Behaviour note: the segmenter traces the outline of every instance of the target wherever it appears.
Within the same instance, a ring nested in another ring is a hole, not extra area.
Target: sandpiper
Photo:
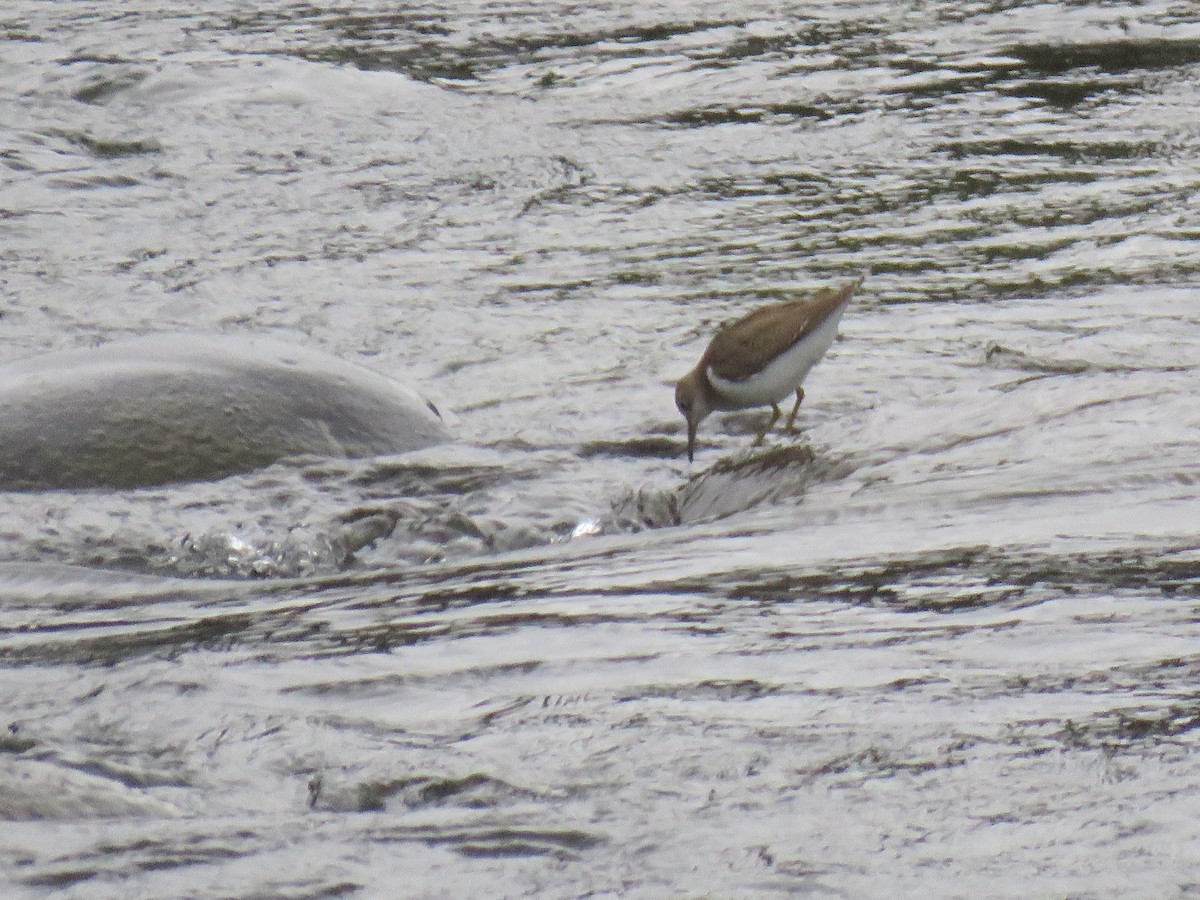
[[[812,297],[769,305],[755,310],[719,330],[692,371],[679,380],[676,389],[676,405],[687,421],[689,462],[693,460],[698,425],[711,411],[744,409],[769,405],[773,413],[754,441],[760,444],[782,414],[778,404],[794,391],[797,398],[784,428],[791,433],[804,393],[801,383],[836,338],[839,321],[862,277],[841,287],[823,289]]]

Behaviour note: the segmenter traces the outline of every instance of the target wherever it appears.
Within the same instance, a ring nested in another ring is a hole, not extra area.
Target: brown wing
[[[701,370],[710,368],[723,379],[741,381],[761,371],[770,361],[816,329],[847,302],[862,279],[839,288],[826,288],[809,298],[764,306],[721,328],[713,339],[700,361]]]

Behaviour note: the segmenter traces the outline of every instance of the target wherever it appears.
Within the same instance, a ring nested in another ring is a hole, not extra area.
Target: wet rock
[[[159,335],[37,357],[0,368],[0,487],[8,489],[131,488],[177,482],[214,480],[300,455],[355,458],[408,452],[446,440],[449,434],[436,408],[412,389],[380,374],[315,350],[257,338],[188,335]]]
[[[173,817],[180,814],[174,806],[119,781],[41,760],[20,760],[9,763],[0,770],[0,820],[14,821],[31,820],[50,820],[72,822],[84,819],[163,817]]]

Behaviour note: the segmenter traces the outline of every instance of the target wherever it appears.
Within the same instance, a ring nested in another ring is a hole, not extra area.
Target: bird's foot
[[[772,413],[765,425],[757,434],[752,446],[761,446],[764,442],[767,435],[774,427],[781,416],[781,412],[777,404],[772,404]]]

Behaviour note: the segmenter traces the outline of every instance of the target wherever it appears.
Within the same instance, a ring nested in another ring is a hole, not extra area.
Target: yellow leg
[[[803,388],[797,388],[796,395],[796,400],[792,410],[785,424],[784,430],[788,433],[796,433],[797,429],[793,426],[800,406],[804,398],[804,392]]]
[[[782,414],[778,404],[772,404],[772,414],[770,419],[762,430],[758,433],[754,442],[754,446],[761,445],[764,441],[766,434],[771,430]]]

